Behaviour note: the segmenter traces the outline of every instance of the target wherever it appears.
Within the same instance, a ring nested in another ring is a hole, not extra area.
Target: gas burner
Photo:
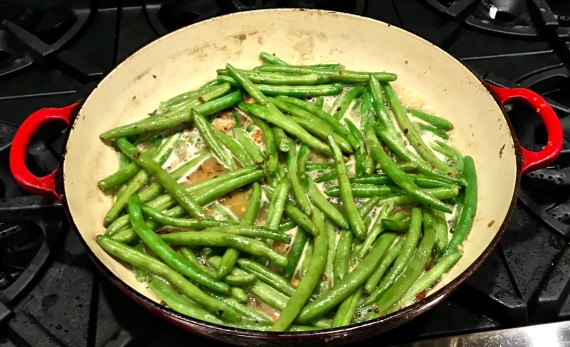
[[[144,6],[147,18],[156,34],[161,35],[165,34],[169,32],[219,15],[251,10],[271,8],[281,8],[285,7],[318,9],[331,10],[361,15],[365,12],[367,0],[350,0],[340,1],[318,0],[218,0],[214,1],[204,0],[168,0],[160,5],[153,5],[149,4]]]
[[[64,54],[58,55],[69,42],[77,35],[87,22],[90,16],[91,0],[74,1],[72,7],[60,1],[38,2],[16,0],[0,3],[0,63],[0,78],[5,78],[24,68],[29,67],[34,62],[44,67],[50,67],[57,61],[63,61],[72,66],[74,62],[66,62],[71,58]]]

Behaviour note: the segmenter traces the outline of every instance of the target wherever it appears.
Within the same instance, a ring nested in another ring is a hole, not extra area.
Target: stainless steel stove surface
[[[119,62],[144,45],[171,31],[194,22],[231,12],[270,7],[297,7],[320,8],[353,13],[381,20],[418,34],[449,52],[487,80],[502,85],[527,87],[543,95],[556,111],[564,127],[565,135],[570,135],[570,2],[562,0],[402,0],[294,1],[235,0],[105,1],[12,1],[0,1],[0,198],[0,346],[144,346],[221,345],[173,327],[134,304],[101,276],[89,260],[58,203],[26,193],[16,185],[9,172],[8,157],[13,133],[29,114],[40,108],[65,106],[84,98],[100,79]],[[498,247],[478,271],[452,295],[427,313],[399,328],[366,341],[378,345],[415,345],[498,344],[501,336],[510,335],[502,329],[517,328],[527,337],[538,330],[551,333],[550,347],[564,344],[557,331],[566,331],[570,316],[570,247],[570,203],[568,197],[570,182],[570,146],[566,138],[562,154],[552,166],[524,176],[512,220]],[[28,152],[28,163],[37,175],[48,173],[57,166],[65,129],[56,125],[44,130],[34,138]],[[536,116],[524,107],[511,105],[508,112],[520,140],[527,148],[540,147],[545,141],[544,129]],[[541,344],[537,337],[509,340],[523,345]]]

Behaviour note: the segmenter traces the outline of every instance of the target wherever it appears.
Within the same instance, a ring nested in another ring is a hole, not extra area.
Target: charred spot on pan
[[[490,228],[495,222],[495,220],[492,220],[486,225]]]
[[[500,148],[499,153],[499,158],[502,158],[503,152],[506,145],[504,143],[503,146]]]

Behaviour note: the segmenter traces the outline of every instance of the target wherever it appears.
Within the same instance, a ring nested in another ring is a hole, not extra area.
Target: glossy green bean
[[[276,272],[261,264],[250,259],[242,258],[237,261],[239,267],[243,270],[249,273],[253,274],[260,280],[271,286],[286,295],[291,296],[295,292],[296,288],[286,279]]]
[[[279,317],[272,326],[272,331],[284,331],[293,323],[309,299],[313,291],[317,285],[320,279],[325,266],[328,247],[327,233],[321,231],[315,239],[314,248],[308,271],[302,278],[298,286],[287,302],[286,306],[282,311]]]
[[[317,227],[306,214],[297,207],[296,207],[294,203],[288,200],[286,200],[284,208],[285,214],[292,220],[300,227],[311,235],[315,236],[319,234],[319,230]],[[266,187],[264,190],[269,198],[271,199],[273,195],[273,191]]]
[[[343,207],[350,226],[350,229],[354,234],[357,239],[362,240],[366,237],[366,229],[363,221],[356,207],[346,167],[344,161],[343,154],[332,136],[327,137],[328,144],[331,149],[333,159],[336,163],[337,177],[340,193],[340,198],[343,204]]]
[[[370,157],[368,154],[367,147],[366,143],[362,134],[358,128],[349,118],[345,118],[344,120],[349,130],[354,137],[358,140],[359,144],[359,148],[355,152],[355,173],[356,177],[364,176],[366,173],[366,169],[367,161]]]
[[[243,148],[252,160],[257,163],[263,163],[265,159],[259,148],[255,143],[248,133],[244,129],[240,128],[233,128],[232,131],[234,137],[237,141]]]
[[[288,200],[290,185],[288,180],[286,176],[283,176],[277,183],[270,202],[267,213],[266,224],[265,224],[267,228],[277,230],[279,225],[281,221],[282,216],[285,209],[285,205]]]
[[[361,243],[357,249],[356,255],[357,259],[362,259],[367,254],[377,238],[385,230],[382,224],[378,222],[387,217],[393,210],[395,206],[391,203],[386,203],[381,206],[376,219],[373,225],[369,230],[370,230],[367,234],[365,240]]]
[[[137,195],[133,195],[129,200],[128,205],[129,218],[137,235],[149,249],[153,251],[163,261],[175,270],[186,276],[196,282],[212,290],[222,293],[229,293],[229,285],[218,281],[193,263],[189,262],[166,243],[151,229],[145,223],[140,204],[140,200]]]
[[[180,205],[185,210],[191,215],[197,217],[206,218],[207,216],[202,207],[196,202],[194,198],[187,193],[184,188],[180,185],[156,162],[141,157],[138,148],[131,144],[125,138],[119,138],[116,142],[121,151],[126,154],[147,172],[149,172]]]
[[[170,114],[162,116],[145,118],[143,120],[131,123],[111,129],[100,134],[100,138],[104,140],[108,140],[147,133],[147,132],[160,131],[178,126],[192,120],[192,116],[191,112],[184,112],[171,115]],[[229,84],[222,84],[219,86],[224,88],[219,91],[223,91],[218,97],[192,108],[204,116],[210,115],[225,109],[235,104],[241,100],[242,94],[239,90],[225,95],[230,89]]]
[[[154,276],[151,276],[148,281],[148,287],[156,296],[170,308],[179,313],[208,322],[216,324],[224,324],[224,321],[217,316],[204,309],[185,296],[182,295],[168,284]]]
[[[380,186],[372,184],[351,184],[350,187],[352,194],[353,198],[367,198],[377,196],[388,196],[397,193],[403,192],[403,190],[396,186],[388,185],[384,185]],[[323,191],[327,196],[334,197],[340,197],[341,195],[340,186],[329,186]]]
[[[467,238],[471,230],[477,209],[478,191],[477,173],[474,160],[471,156],[467,155],[464,159],[465,167],[464,172],[467,183],[465,190],[465,199],[456,226],[453,231],[453,233],[449,242],[446,253],[448,253],[459,248]]]
[[[219,162],[227,168],[231,170],[235,169],[236,166],[230,154],[223,145],[214,134],[209,123],[201,114],[197,112],[194,109],[190,112],[194,113],[193,117],[194,125],[198,130],[201,137],[210,149]]]
[[[287,264],[282,270],[282,276],[287,279],[292,279],[296,271],[299,267],[301,259],[307,243],[309,234],[302,229],[303,228],[298,228],[292,241],[289,250],[287,254]]]
[[[337,282],[341,280],[349,271],[349,263],[351,256],[351,252],[353,244],[354,238],[354,234],[350,232],[345,231],[341,231],[341,233],[337,244],[335,253],[333,267],[334,265],[334,281]]]
[[[340,120],[345,114],[352,102],[361,95],[364,90],[364,86],[357,86],[351,88],[348,92],[341,96],[341,100],[337,108],[333,110],[333,117]]]
[[[282,101],[297,107],[298,108],[306,111],[320,119],[325,122],[331,127],[334,132],[346,140],[350,144],[353,149],[357,150],[360,144],[356,138],[344,127],[340,121],[331,115],[320,108],[304,100],[290,97],[283,96],[279,96],[274,98],[276,100]],[[293,108],[290,110],[298,110]]]
[[[124,183],[127,182],[140,171],[140,167],[134,163],[129,161],[128,156],[121,153],[121,158],[126,158],[129,162],[129,163],[121,167],[115,172],[98,181],[98,186],[101,190],[106,191],[115,188]],[[161,141],[155,141],[147,150],[146,152],[142,154],[144,156],[153,157],[157,150],[160,145]]]
[[[108,253],[138,268],[144,269],[150,273],[163,277],[178,289],[183,294],[194,299],[201,306],[212,313],[217,314],[230,321],[240,321],[241,315],[235,310],[226,304],[207,294],[183,276],[164,263],[154,258],[103,235],[96,236],[97,243]]]
[[[389,245],[394,241],[396,235],[392,233],[383,233],[377,240],[371,250],[358,266],[357,266],[343,278],[343,280],[335,284],[332,289],[321,294],[320,296],[304,306],[297,318],[297,322],[301,324],[308,322],[323,316],[343,301],[349,296],[369,277],[384,254]]]
[[[385,255],[381,260],[376,268],[365,282],[363,286],[365,293],[369,294],[373,292],[377,285],[388,270],[392,265],[398,256],[406,239],[406,236],[403,236],[395,241],[388,249]],[[373,301],[369,302],[372,303]]]
[[[156,209],[146,205],[143,205],[141,208],[145,216],[162,225],[171,226],[181,228],[189,228],[197,230],[225,225],[231,225],[236,223],[229,221],[207,220],[196,218],[179,218],[168,216]]]
[[[248,113],[253,114],[256,118],[260,118],[282,129],[291,135],[297,138],[308,145],[317,152],[322,153],[326,155],[330,155],[330,151],[328,147],[298,124],[285,116],[281,113],[271,112],[270,109],[257,104],[240,103],[239,106],[241,109],[245,109]]]
[[[273,129],[274,136],[276,140],[278,147],[281,152],[286,152],[290,151],[291,148],[295,146],[295,144],[287,135],[281,128],[275,127]]]
[[[452,123],[446,119],[426,112],[415,108],[407,108],[407,112],[409,113],[414,117],[422,120],[443,131],[451,131],[454,127]]]
[[[267,52],[260,52],[259,57],[264,61],[270,64],[284,65],[288,65],[287,63],[278,57],[273,54],[271,54]]]
[[[361,298],[363,290],[361,286],[360,286],[348,297],[339,305],[339,307],[335,313],[331,326],[332,328],[345,326],[350,325],[356,312],[358,304]]]
[[[397,79],[397,74],[386,72],[364,72],[341,69],[339,70],[323,70],[322,68],[297,66],[273,65],[264,65],[257,68],[258,71],[271,72],[303,73],[313,73],[320,74],[331,77],[335,82],[350,83],[362,83],[368,81],[369,75],[372,75],[380,81],[393,81]]]
[[[197,246],[226,247],[232,247],[246,253],[266,258],[279,266],[285,266],[287,263],[287,258],[273,249],[264,242],[252,238],[223,232],[211,231],[201,231],[199,232],[178,232],[160,235],[164,242],[174,245]]]
[[[290,189],[293,196],[299,207],[302,211],[308,215],[310,215],[312,211],[311,204],[307,195],[307,193],[299,175],[298,168],[298,154],[296,146],[292,146],[291,150],[285,155],[285,160],[287,167],[287,177],[290,184]]]
[[[415,122],[412,124],[417,127],[420,132],[422,131],[426,131],[434,135],[439,137],[444,140],[448,140],[449,139],[449,135],[444,131],[440,130],[440,129],[429,124],[427,124],[419,122]]]
[[[316,208],[318,209],[334,223],[338,226],[345,229],[351,228],[347,219],[338,209],[334,204],[327,200],[320,191],[314,182],[307,180],[306,185],[307,190],[309,198]]]
[[[435,243],[435,247],[436,255],[439,259],[445,252],[447,248],[449,240],[449,233],[448,226],[445,214],[443,212],[431,209],[431,212],[433,215],[435,226],[436,236]]]
[[[220,143],[222,143],[231,153],[234,158],[239,162],[242,167],[246,167],[255,165],[254,161],[251,158],[242,145],[235,139],[224,132],[210,125],[210,127],[214,135]]]
[[[391,268],[380,281],[378,285],[370,294],[367,298],[360,303],[360,307],[366,307],[377,301],[388,289],[405,269],[413,255],[421,235],[423,221],[422,210],[418,208],[412,208],[410,227],[407,234],[401,249]],[[365,290],[367,288],[365,284]]]

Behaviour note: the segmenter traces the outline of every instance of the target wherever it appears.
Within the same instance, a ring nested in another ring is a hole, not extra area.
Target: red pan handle
[[[13,176],[21,188],[34,194],[44,196],[56,200],[62,200],[56,189],[56,182],[55,178],[57,169],[45,176],[39,177],[30,172],[26,164],[26,155],[28,144],[35,133],[46,124],[58,121],[62,121],[69,125],[75,109],[79,106],[79,102],[74,104],[60,108],[49,108],[41,109],[31,114],[22,124],[18,129],[13,140],[10,152],[10,168]]]
[[[518,144],[522,157],[522,172],[523,174],[546,166],[551,163],[557,158],[561,151],[563,143],[563,133],[561,124],[557,115],[547,102],[538,94],[531,90],[523,88],[505,88],[494,85],[489,85],[498,98],[503,105],[512,101],[522,101],[535,110],[544,123],[547,134],[547,142],[543,149],[537,152],[531,151],[524,148]]]

